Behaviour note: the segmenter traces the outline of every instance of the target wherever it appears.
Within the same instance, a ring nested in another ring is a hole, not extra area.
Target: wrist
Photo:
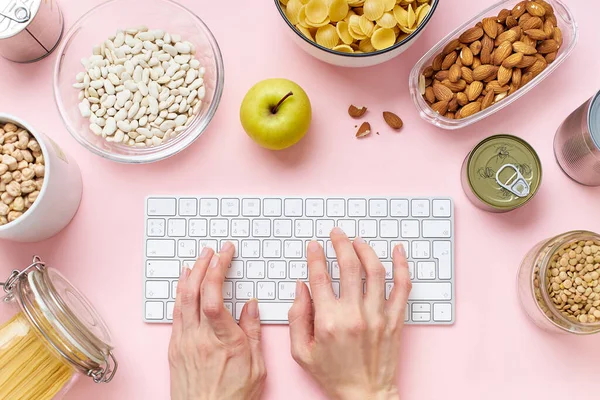
[[[399,400],[400,398],[397,388],[394,387],[392,388],[377,390],[367,390],[359,388],[356,388],[344,391],[338,395],[333,397],[334,399],[339,400]]]

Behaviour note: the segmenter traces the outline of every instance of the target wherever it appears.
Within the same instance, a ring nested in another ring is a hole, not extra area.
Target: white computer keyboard
[[[408,252],[410,273],[413,284],[405,317],[406,323],[421,324],[453,324],[455,314],[454,275],[454,224],[453,201],[448,198],[346,197],[310,197],[210,196],[204,197],[182,196],[149,196],[145,206],[144,321],[171,323],[177,282],[183,264],[192,265],[204,246],[218,249],[226,241],[232,241],[236,248],[235,258],[228,270],[223,292],[225,306],[237,320],[247,299],[258,298],[262,323],[286,324],[288,311],[294,299],[296,280],[309,281],[306,260],[306,246],[311,239],[319,240],[325,249],[334,292],[339,296],[340,286],[340,272],[329,237],[330,231],[337,225],[350,237],[361,236],[374,248],[386,270],[386,297],[393,287],[393,273],[391,251],[397,243],[402,243]]]

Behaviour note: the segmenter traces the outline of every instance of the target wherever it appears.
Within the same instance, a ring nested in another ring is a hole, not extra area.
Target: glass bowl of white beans
[[[201,19],[188,9],[170,0],[112,0],[101,4],[83,15],[69,30],[58,51],[53,80],[55,100],[64,124],[75,139],[91,152],[113,161],[124,163],[149,163],[164,159],[180,152],[192,143],[204,132],[217,110],[224,86],[224,69],[222,56],[214,36]]]

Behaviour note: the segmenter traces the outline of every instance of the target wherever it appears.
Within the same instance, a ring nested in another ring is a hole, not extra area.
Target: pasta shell
[[[344,19],[345,22],[349,22],[352,15],[356,15],[356,13],[351,9],[348,13]]]
[[[416,23],[417,17],[414,10],[412,6],[409,6],[407,12],[408,10],[408,17],[407,21],[408,23],[407,27],[410,28],[414,27]]]
[[[294,25],[298,24],[298,18],[300,11],[300,10],[303,6],[303,5],[300,0],[289,0],[285,11],[288,19],[290,23]]]
[[[396,40],[396,37],[392,29],[385,28],[381,28],[376,30],[373,34],[371,38],[371,43],[373,47],[377,50],[382,50],[390,47],[394,45]]]
[[[331,24],[329,18],[326,18],[325,20],[319,23],[315,23],[307,19],[306,20],[306,24],[310,27],[317,28]]]
[[[387,12],[392,11],[396,4],[396,0],[384,0],[384,8],[385,12]]]
[[[326,25],[321,27],[317,30],[316,37],[316,42],[320,45],[327,48],[332,49],[337,46],[340,40],[335,27],[332,25]]]
[[[329,13],[329,9],[325,1],[326,0],[310,0],[306,5],[306,14],[307,22],[315,24],[321,23],[327,19]]]
[[[384,28],[388,28],[390,29],[394,28],[397,24],[397,22],[394,16],[391,12],[385,12],[381,18],[377,20],[377,25]]]
[[[359,7],[363,5],[365,0],[347,0],[349,6],[354,7]]]
[[[432,7],[428,4],[423,4],[416,10],[418,11],[417,16],[417,26],[420,26],[425,18],[429,13]]]
[[[372,35],[375,27],[375,24],[371,21],[364,15],[359,18],[359,23],[360,31],[365,35],[369,37]]]
[[[311,26],[307,23],[305,11],[306,10],[306,6],[302,6],[302,7],[300,10],[298,17],[298,24],[307,29],[309,29]]]
[[[308,4],[310,0],[300,0],[300,2],[304,5]]]
[[[407,10],[402,7],[398,5],[399,6],[395,6],[393,10],[393,14],[398,24],[398,25],[408,27],[408,14]]]
[[[354,53],[354,52],[353,48],[346,44],[342,44],[335,47],[332,49],[335,51],[346,53]]]
[[[301,25],[296,25],[296,27],[305,37],[314,42],[315,41],[312,35],[309,30]]]
[[[384,0],[365,0],[363,7],[363,12],[366,17],[371,21],[375,21],[381,17],[385,11],[385,7]]]
[[[329,17],[332,22],[337,22],[343,20],[347,15],[349,11],[349,7],[346,0],[332,0],[329,6]]]
[[[348,23],[344,21],[341,21],[337,23],[336,28],[338,35],[344,44],[350,45],[354,42],[354,38],[350,35],[349,31],[349,27]]]
[[[404,26],[399,26],[400,30],[405,33],[409,34],[413,34],[417,27],[416,26],[412,28],[408,28]]]
[[[368,38],[365,39],[360,41],[359,46],[359,50],[365,53],[373,52],[377,50],[373,47],[373,46],[370,39]]]

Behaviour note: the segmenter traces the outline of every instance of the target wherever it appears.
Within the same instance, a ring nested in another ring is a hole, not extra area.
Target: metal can
[[[22,63],[40,60],[52,52],[56,47],[63,33],[64,23],[61,11],[55,0],[0,0],[0,55],[9,60]]]
[[[541,183],[542,175],[542,169],[540,160],[534,149],[526,141],[511,135],[497,135],[486,138],[476,146],[464,160],[461,173],[461,180],[464,191],[471,202],[479,208],[487,211],[501,213],[511,211],[522,206],[535,196]]]
[[[557,162],[562,169],[570,178],[579,183],[590,186],[600,186],[600,91],[569,115],[561,125],[556,133],[554,141],[554,150]]]

